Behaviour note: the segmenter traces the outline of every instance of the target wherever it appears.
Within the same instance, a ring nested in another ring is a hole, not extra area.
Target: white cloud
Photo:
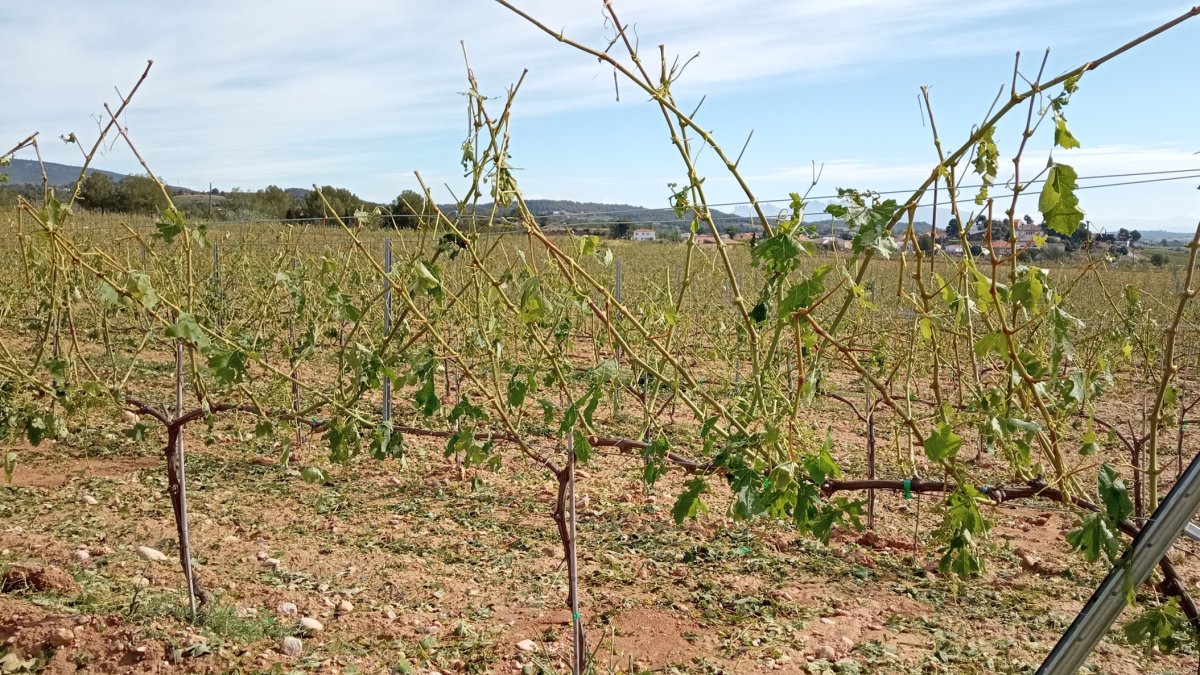
[[[1079,197],[1088,217],[1098,226],[1112,228],[1131,225],[1144,228],[1177,230],[1193,228],[1200,215],[1200,156],[1191,149],[1174,146],[1109,145],[1067,151],[1059,150],[1054,153],[1055,161],[1071,165],[1079,175]],[[901,201],[929,176],[936,162],[874,162],[862,159],[835,159],[816,163],[822,179],[812,194],[823,198],[839,186],[902,192],[891,196]],[[776,167],[747,177],[764,198],[773,198],[812,181],[813,165]],[[1047,165],[1048,153],[1043,149],[1028,151],[1023,160],[1024,181]],[[1023,197],[1018,207],[1019,213],[1035,212],[1040,186],[1035,184]],[[991,190],[993,196],[1010,195],[1006,183],[1012,176],[1011,164],[1002,163],[999,184]],[[964,215],[977,209],[972,200],[975,190],[967,189],[960,207]],[[974,186],[979,181],[969,173],[961,184]],[[995,208],[1007,209],[1010,203],[1004,198]],[[929,209],[921,209],[917,218],[929,218]],[[932,203],[928,194],[925,205]]]
[[[151,76],[124,122],[154,168],[181,184],[205,185],[211,178],[224,187],[338,181],[386,193],[384,177],[426,165],[431,154],[447,155],[464,124],[462,40],[485,94],[498,95],[526,69],[530,70],[517,104],[522,118],[612,105],[611,70],[560,44],[492,1],[476,0],[452,2],[355,0],[333,3],[310,0],[224,0],[185,4],[137,0],[115,4],[77,0],[52,3],[5,3],[0,6],[0,23],[23,27],[9,34],[5,51],[19,64],[6,70],[6,94],[17,102],[0,121],[0,138],[17,138],[41,129],[48,160],[73,161],[78,153],[49,139],[64,131],[92,132],[102,101],[115,101],[113,83],[125,92],[148,58],[156,59]],[[1011,53],[1014,44],[1037,45],[1075,39],[1029,17],[1075,0],[985,0],[952,4],[941,0],[763,1],[647,0],[617,4],[656,73],[658,43],[668,44],[668,56],[701,53],[701,60],[689,67],[682,94],[791,82],[833,81],[847,72],[886,67],[904,60],[929,60],[982,52]],[[531,14],[590,45],[604,46],[608,33],[597,1],[540,0],[518,3]],[[829,163],[825,177],[864,175],[869,169],[893,172],[878,178],[907,178],[902,167]],[[107,168],[137,170],[120,148],[103,161]],[[1079,21],[1104,21],[1103,12],[1087,12]],[[622,85],[622,96],[637,98],[626,85]]]

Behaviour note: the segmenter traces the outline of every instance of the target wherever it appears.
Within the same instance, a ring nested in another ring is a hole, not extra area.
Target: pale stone
[[[66,628],[56,628],[49,634],[49,641],[52,646],[57,647],[66,647],[72,645],[75,640],[75,634],[70,630]]]
[[[292,636],[287,636],[282,639],[279,650],[283,655],[292,657],[299,656],[303,653],[303,644],[300,639]]]
[[[139,546],[137,549],[137,554],[142,558],[150,562],[164,562],[169,560],[168,556],[157,550],[146,546]]]

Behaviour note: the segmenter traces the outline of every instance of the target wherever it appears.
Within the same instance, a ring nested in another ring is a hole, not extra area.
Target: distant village
[[[967,244],[975,255],[981,254],[988,243],[991,229],[990,246],[997,255],[1010,254],[1014,241],[1019,252],[1036,250],[1039,257],[1052,258],[1069,254],[1090,240],[1092,246],[1108,251],[1117,256],[1131,255],[1133,250],[1149,246],[1171,246],[1173,241],[1145,242],[1138,231],[1121,228],[1116,233],[1096,232],[1084,227],[1073,237],[1062,237],[1027,216],[1011,226],[1008,221],[993,221],[991,228],[982,220],[973,223],[967,234]],[[931,230],[927,223],[917,227],[915,246],[927,251],[939,250],[949,255],[964,255],[964,246],[957,224],[952,221],[950,227]],[[838,231],[839,222],[821,222],[819,227],[830,234],[816,234],[817,227],[795,239],[812,249],[849,251],[852,247],[852,234],[847,230]],[[613,227],[612,237],[638,242],[682,241],[686,238],[679,229],[670,224],[658,227]],[[740,231],[728,227],[725,233],[696,234],[695,243],[702,246],[714,246],[718,243],[754,246],[762,236],[760,231]],[[903,237],[897,233],[897,243],[911,252],[914,248],[914,241],[902,241]]]

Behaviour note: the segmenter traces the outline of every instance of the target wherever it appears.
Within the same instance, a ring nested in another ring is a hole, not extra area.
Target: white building
[[[632,239],[635,241],[654,241],[656,238],[656,234],[655,230],[646,228],[640,228],[634,230],[632,233]]]

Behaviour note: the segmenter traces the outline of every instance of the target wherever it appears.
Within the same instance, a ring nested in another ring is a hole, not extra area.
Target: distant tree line
[[[1091,223],[1087,221],[1068,238],[1051,231],[1045,223],[1041,222],[1036,224],[1039,233],[1046,236],[1049,242],[1062,244],[1066,253],[1070,253],[1080,249],[1090,241],[1120,245],[1109,249],[1122,254],[1128,251],[1127,245],[1140,241],[1142,237],[1140,231],[1121,228],[1115,233],[1096,233]],[[1003,240],[1011,238],[1012,224],[1008,218],[990,220],[984,215],[978,215],[972,223],[966,238],[971,242],[981,242],[990,229],[992,240]],[[951,218],[947,224],[945,232],[948,239],[958,239],[961,235],[961,226],[956,218]],[[1031,228],[1035,227],[1034,219],[1029,215],[1025,215],[1018,224]]]
[[[331,218],[334,214],[346,221],[353,221],[357,212],[377,213],[380,226],[399,228],[416,228],[432,221],[435,210],[422,194],[406,189],[390,203],[382,204],[365,200],[346,188],[327,186],[320,188],[325,200],[316,191],[288,190],[272,185],[259,190],[245,191],[236,188],[228,192],[214,190],[210,193],[176,193],[171,199],[191,217],[238,220],[286,220]],[[120,213],[154,215],[166,208],[167,200],[158,184],[147,176],[131,176],[115,181],[105,174],[92,173],[85,178],[80,189],[79,205],[86,209],[103,213]],[[0,189],[0,206],[15,205],[19,195],[33,202],[41,202],[42,187],[33,185],[2,185]],[[59,196],[64,199],[70,188],[59,188]]]
[[[331,219],[335,215],[346,222],[353,222],[358,212],[373,214],[377,211],[380,225],[399,229],[419,227],[431,223],[436,211],[423,195],[411,190],[405,190],[390,203],[382,204],[363,199],[348,189],[326,185],[319,191],[289,191],[273,185],[254,192],[235,190],[225,194],[218,212],[211,217],[228,217],[298,220]]]

